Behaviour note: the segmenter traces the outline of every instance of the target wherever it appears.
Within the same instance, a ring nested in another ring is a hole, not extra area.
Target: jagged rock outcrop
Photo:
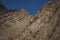
[[[58,0],[56,1],[58,2],[52,3],[54,2],[49,2],[45,5],[41,11],[37,11],[39,12],[34,16],[31,16],[27,13],[29,12],[27,12],[23,9],[22,9],[19,11],[9,12],[5,14],[2,16],[0,16],[0,40],[60,40],[60,17],[59,19],[60,15],[60,3],[59,5],[60,1]]]

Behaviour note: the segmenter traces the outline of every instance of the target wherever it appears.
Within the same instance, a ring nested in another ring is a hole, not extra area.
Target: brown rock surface
[[[60,15],[60,4],[56,2],[55,3],[49,2],[43,7],[44,8],[40,11],[38,11],[38,12],[35,16],[31,16],[27,13],[29,12],[27,12],[23,9],[19,10],[21,11],[8,12],[5,14],[1,16],[0,17],[0,40],[60,40],[60,17],[59,19]]]

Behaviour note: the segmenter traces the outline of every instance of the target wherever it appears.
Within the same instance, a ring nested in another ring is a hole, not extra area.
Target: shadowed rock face
[[[29,12],[27,12],[23,9],[19,10],[21,11],[17,11],[11,12],[11,11],[1,16],[0,17],[0,40],[60,40],[60,17],[59,19],[60,15],[60,4],[58,2],[52,3],[53,2],[48,2],[43,8],[40,12],[39,10],[38,12],[35,16],[31,16],[27,13]]]
[[[0,4],[0,15],[4,14],[7,10],[8,12],[8,10],[4,5]]]
[[[7,9],[3,4],[0,4],[0,10]]]

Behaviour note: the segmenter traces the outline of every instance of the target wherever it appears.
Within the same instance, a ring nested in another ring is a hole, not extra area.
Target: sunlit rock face
[[[39,10],[35,16],[30,16],[26,10],[24,9],[22,9],[18,11],[13,11],[13,10],[8,12],[5,14],[1,16],[0,17],[0,40],[60,40],[60,3],[59,5],[58,1],[54,3],[50,2],[47,2],[49,3],[45,4],[42,10]]]

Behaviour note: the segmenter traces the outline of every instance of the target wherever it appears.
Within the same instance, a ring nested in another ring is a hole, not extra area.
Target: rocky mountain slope
[[[22,9],[18,11],[9,11],[5,13],[5,14],[0,16],[0,40],[60,40],[60,17],[59,19],[60,15],[60,0],[55,1],[57,2],[48,2],[48,3],[44,5],[43,9],[39,11],[38,12],[35,16],[30,16],[26,10],[24,9]]]

